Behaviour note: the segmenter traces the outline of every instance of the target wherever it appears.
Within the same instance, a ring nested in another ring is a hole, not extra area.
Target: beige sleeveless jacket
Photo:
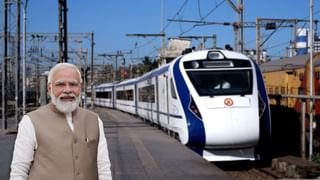
[[[97,152],[99,137],[98,115],[94,113],[78,107],[72,114],[74,127],[74,132],[69,128],[66,118],[64,114],[57,111],[53,104],[48,104],[48,105],[41,107],[37,110],[29,113],[28,114],[35,128],[36,137],[38,146],[35,152],[34,161],[31,168],[28,180],[93,180],[98,179],[97,164]]]

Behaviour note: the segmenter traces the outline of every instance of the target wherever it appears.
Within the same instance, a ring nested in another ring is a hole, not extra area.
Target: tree
[[[144,60],[143,60],[141,65],[139,67],[140,71],[139,69],[140,74],[144,74],[158,67],[158,65],[157,61],[153,60],[153,61],[147,56],[145,56]]]

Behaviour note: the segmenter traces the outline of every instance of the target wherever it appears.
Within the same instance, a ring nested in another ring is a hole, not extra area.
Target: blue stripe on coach
[[[260,67],[255,63],[254,63],[256,71],[257,79],[258,90],[260,94],[261,97],[266,105],[266,108],[264,113],[261,119],[262,122],[264,126],[262,126],[268,130],[266,136],[270,137],[271,135],[272,130],[271,123],[270,110],[268,102],[268,97],[265,86],[263,77],[262,76],[262,72],[261,74]]]
[[[187,123],[189,138],[187,145],[192,146],[204,147],[205,145],[205,131],[203,122],[196,117],[189,109],[189,102],[191,101],[190,96],[191,98],[190,93],[188,88],[182,75],[180,70],[179,65],[181,59],[180,59],[175,62],[173,69],[173,74],[175,79],[177,91],[184,111]]]

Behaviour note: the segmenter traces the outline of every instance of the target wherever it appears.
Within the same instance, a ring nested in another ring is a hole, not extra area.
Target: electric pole
[[[200,38],[200,43],[199,47],[201,47],[198,49],[205,49],[206,47],[205,48],[205,43],[207,39],[212,39],[212,47],[210,48],[216,48],[216,36],[215,34],[211,36],[181,36],[178,38],[185,39],[194,39],[199,40]]]
[[[16,35],[15,39],[16,44],[15,53],[15,91],[15,110],[16,122],[15,126],[16,128],[18,127],[18,123],[20,120],[20,108],[19,108],[21,103],[20,99],[21,95],[20,90],[20,62],[21,58],[20,51],[20,23],[20,18],[21,2],[20,0],[16,0]]]
[[[4,38],[3,36],[4,44],[4,50],[3,48],[4,54],[2,66],[2,109],[2,127],[3,129],[7,129],[7,66],[9,57],[8,56],[8,43],[9,39],[8,26],[8,12],[9,0],[3,0],[3,5],[4,9],[3,14],[4,12],[3,19],[3,24]]]
[[[67,38],[68,40],[67,33],[67,0],[58,0],[59,2],[59,62],[67,62],[68,60],[68,47]]]
[[[115,57],[115,67],[113,79],[114,79],[113,81],[115,82],[119,80],[118,75],[118,69],[117,71],[118,67],[118,57],[121,57],[119,56],[123,57],[124,55],[121,51],[117,51],[117,53],[115,54],[109,54],[103,53],[105,54],[100,54],[97,56],[106,57]]]
[[[238,0],[237,4],[238,4],[237,6],[233,4],[234,3],[230,0],[227,0],[227,1],[233,10],[237,13],[238,17],[238,21],[236,23],[234,27],[235,35],[236,33],[235,40],[235,51],[243,53],[244,52],[243,41],[244,43],[243,36],[243,0]]]
[[[260,64],[262,63],[261,56],[261,50],[263,46],[279,28],[287,27],[288,28],[294,28],[295,31],[293,32],[296,32],[297,27],[298,23],[303,22],[308,23],[309,21],[310,20],[298,19],[281,19],[265,18],[261,18],[257,17],[256,20],[255,25],[256,23],[256,61],[259,65]],[[265,30],[274,30],[263,40],[260,33],[261,29],[261,26],[265,28]],[[294,33],[294,37],[293,38],[295,43],[296,39]],[[316,21],[313,22],[317,24],[318,21],[314,20]]]

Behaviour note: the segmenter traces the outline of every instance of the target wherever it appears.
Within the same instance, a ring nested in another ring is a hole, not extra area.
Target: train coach
[[[296,98],[279,98],[283,95],[310,95],[310,74],[309,67],[310,57],[309,53],[304,55],[291,57],[278,60],[271,61],[261,64],[261,67],[266,85],[266,89],[270,98],[270,104],[276,104],[284,106],[291,108],[295,108],[296,112],[301,112],[301,101]],[[315,53],[313,57],[314,64],[313,83],[314,84],[313,89],[314,95],[319,96],[320,94],[320,53]],[[320,117],[320,101],[316,100],[315,103],[315,113],[316,117]]]
[[[226,50],[214,49],[192,52],[178,57],[170,63],[156,69],[138,78],[124,81],[117,84],[103,84],[95,87],[96,95],[94,101],[96,105],[118,109],[141,117],[155,124],[176,134],[182,144],[187,145],[209,161],[253,160],[263,158],[266,154],[271,135],[271,124],[269,104],[262,75],[258,67],[252,60],[241,54]]]

